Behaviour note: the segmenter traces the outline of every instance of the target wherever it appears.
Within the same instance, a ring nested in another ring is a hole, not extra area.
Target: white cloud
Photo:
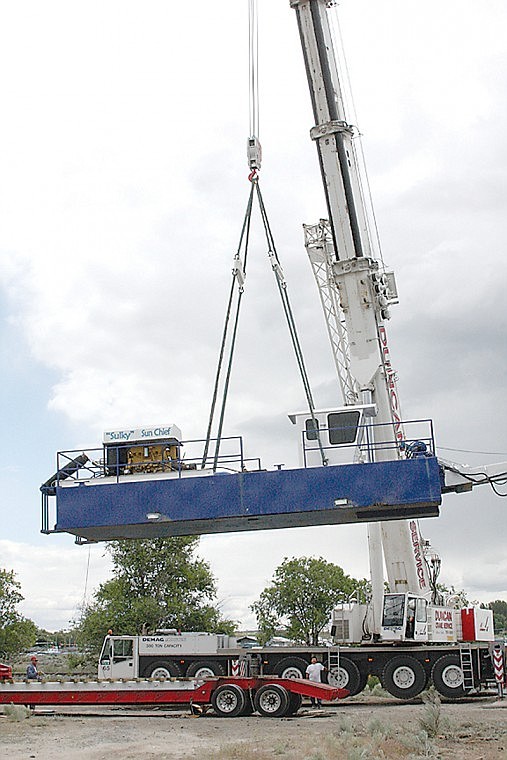
[[[24,600],[19,607],[20,612],[27,617],[34,620],[38,626],[51,630],[67,629],[72,622],[78,618],[83,601],[90,601],[94,589],[107,578],[110,572],[111,564],[102,546],[91,546],[79,548],[71,544],[69,540],[61,537],[57,542],[47,543],[43,546],[4,540],[0,540],[0,566],[14,571],[20,584]]]
[[[6,296],[6,330],[22,335],[33,359],[57,377],[45,395],[54,420],[71,421],[59,448],[100,444],[100,432],[110,426],[160,421],[177,423],[187,437],[201,437],[205,431],[230,273],[249,188],[246,178],[247,94],[246,4],[224,0],[220,14],[207,1],[173,6],[157,0],[141,11],[135,2],[50,3],[11,4],[0,33],[0,64],[6,73],[0,140],[7,149],[0,179],[2,285]],[[507,68],[503,34],[507,11],[500,0],[477,5],[432,0],[417,8],[397,0],[347,2],[339,7],[386,260],[396,269],[401,299],[389,327],[405,415],[435,418],[438,443],[455,448],[507,451],[504,395],[506,360],[505,338],[507,273],[504,262],[506,134],[505,83]],[[314,148],[308,136],[311,112],[293,10],[284,2],[261,4],[261,135],[264,151],[262,184],[318,402],[324,404],[339,398],[324,326],[303,247],[301,225],[326,215]],[[295,463],[297,443],[285,413],[303,405],[303,396],[261,236],[255,233],[226,424],[229,433],[246,433],[248,451],[269,466],[276,462]],[[368,573],[361,529],[316,529],[203,538],[202,547],[218,577],[225,608],[243,615],[284,555],[321,553],[357,577]],[[440,519],[423,528],[437,542],[451,577],[474,586],[462,569],[471,554],[483,563],[493,547],[500,563],[505,555],[494,520],[506,522],[497,499],[476,495],[446,502]],[[66,590],[48,581],[40,614],[56,600],[62,621],[78,601],[84,549],[69,547],[64,554],[75,579]],[[29,586],[36,582],[29,567],[50,564],[55,538],[47,538],[39,556],[29,548],[17,555]],[[485,594],[496,587],[494,567],[480,580]],[[45,445],[45,430],[37,440],[38,450]],[[5,535],[15,537],[15,520]]]

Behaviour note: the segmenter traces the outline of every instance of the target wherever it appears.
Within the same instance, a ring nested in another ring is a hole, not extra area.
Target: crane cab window
[[[133,657],[133,639],[119,639],[113,641],[113,658],[115,662],[129,658]]]
[[[384,597],[383,616],[382,623],[383,627],[401,627],[403,624],[405,613],[405,594],[391,594]]]
[[[319,423],[317,419],[308,418],[305,422],[305,429],[306,439],[312,441],[317,440],[318,438]]]
[[[422,598],[418,598],[416,602],[416,614],[415,616],[416,622],[420,622],[424,623],[427,622],[427,601]]]
[[[356,439],[358,426],[360,415],[360,411],[351,411],[349,412],[336,412],[328,414],[327,418],[329,441],[331,445],[353,444]]]
[[[106,638],[103,644],[99,659],[100,663],[109,662],[112,655],[112,644],[108,637]]]

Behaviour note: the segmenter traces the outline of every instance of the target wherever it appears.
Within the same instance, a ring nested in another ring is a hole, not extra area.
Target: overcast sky
[[[186,439],[204,437],[231,269],[249,190],[245,145],[248,134],[247,0],[177,2],[120,0],[27,1],[0,4],[1,121],[0,248],[2,402],[0,567],[16,570],[25,598],[23,612],[44,627],[61,628],[76,616],[78,606],[110,572],[103,546],[77,547],[70,536],[41,536],[38,486],[55,470],[55,451],[100,445],[103,429],[155,423],[176,423]],[[506,348],[507,58],[505,47],[507,8],[503,0],[426,0],[341,0],[339,14],[385,260],[397,274],[400,305],[393,308],[389,334],[405,418],[433,417],[441,456],[460,462],[507,461]],[[303,245],[302,226],[326,215],[314,145],[309,138],[312,116],[295,17],[288,0],[260,0],[262,190],[288,282],[317,407],[341,402],[317,295]],[[304,399],[257,218],[225,432],[244,435],[248,456],[261,456],[264,465],[296,463],[298,442],[286,413],[303,408]],[[217,578],[223,613],[248,627],[255,623],[248,609],[285,556],[324,556],[358,578],[368,574],[365,528],[340,526],[202,537],[200,549]],[[445,497],[440,517],[423,522],[423,533],[443,556],[442,580],[483,601],[507,597],[506,502],[484,487],[466,495]]]

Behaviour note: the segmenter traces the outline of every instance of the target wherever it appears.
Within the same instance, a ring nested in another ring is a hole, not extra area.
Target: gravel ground
[[[262,760],[273,757],[303,760],[343,760],[393,758],[452,758],[456,760],[507,760],[507,699],[500,702],[493,697],[441,705],[438,729],[434,738],[427,738],[420,723],[429,720],[428,709],[421,703],[406,704],[384,699],[358,697],[317,710],[304,705],[296,717],[283,719],[263,718],[255,716],[232,719],[214,717],[212,713],[197,717],[181,711],[102,708],[62,708],[53,712],[40,710],[21,720],[0,716],[0,758],[8,760],[49,760],[55,758],[74,760],[151,760],[202,758],[213,760]]]

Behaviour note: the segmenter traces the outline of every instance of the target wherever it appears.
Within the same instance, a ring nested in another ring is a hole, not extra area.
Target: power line
[[[437,450],[454,451],[454,452],[476,454],[498,456],[507,456],[507,452],[491,452],[475,450],[468,450],[449,447],[441,446],[436,446]]]

